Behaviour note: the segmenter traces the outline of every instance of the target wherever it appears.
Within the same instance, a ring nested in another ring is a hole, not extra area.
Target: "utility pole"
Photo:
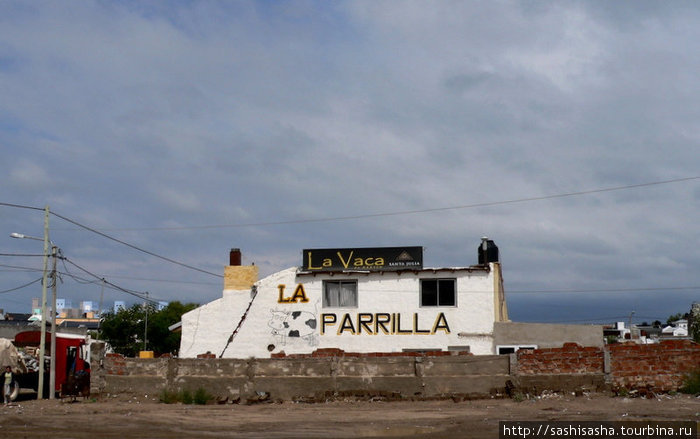
[[[40,311],[41,317],[39,353],[39,364],[37,390],[37,399],[43,399],[45,371],[46,343],[47,296],[49,244],[51,245],[51,249],[54,259],[53,263],[52,276],[54,280],[53,290],[52,329],[52,335],[51,346],[52,358],[50,371],[51,373],[51,388],[55,387],[55,319],[56,297],[56,260],[59,249],[49,238],[49,216],[50,212],[48,204],[43,211],[45,211],[44,226],[44,234],[43,239],[14,232],[10,234],[11,238],[36,240],[44,242],[43,263],[42,292]],[[49,395],[53,395],[53,391]]]
[[[48,265],[49,242],[49,207],[47,204],[45,207],[44,232],[44,247],[43,270],[42,296],[41,307],[41,332],[39,362],[38,389],[37,399],[43,399],[44,383],[44,373],[46,326],[46,313]]]
[[[57,276],[57,266],[58,248],[56,245],[52,245],[53,267],[51,277],[53,282],[52,285],[51,330],[51,346],[50,351],[51,355],[50,370],[50,384],[49,399],[55,399],[56,367],[56,360],[57,356],[56,349],[56,334],[57,330],[56,325],[57,288],[58,277]]]

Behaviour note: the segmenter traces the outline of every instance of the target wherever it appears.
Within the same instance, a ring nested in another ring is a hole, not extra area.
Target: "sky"
[[[42,277],[42,242],[9,238],[12,232],[43,238],[45,206],[49,206],[50,237],[67,259],[59,262],[58,298],[110,307],[116,299],[135,304],[145,292],[153,300],[205,303],[222,297],[222,274],[231,248],[241,248],[244,263],[259,265],[261,277],[301,263],[301,249],[397,246],[423,246],[426,267],[470,266],[477,263],[477,248],[483,235],[499,246],[510,316],[515,321],[571,323],[662,320],[700,301],[700,211],[700,6],[697,2],[519,1],[150,1],[0,2],[0,306],[10,312],[31,312],[31,298],[41,296],[40,282],[16,289]]]

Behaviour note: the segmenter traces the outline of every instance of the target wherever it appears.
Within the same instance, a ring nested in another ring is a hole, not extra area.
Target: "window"
[[[346,280],[342,281],[323,281],[323,307],[357,307],[357,281],[351,280]]]
[[[537,349],[537,345],[496,345],[496,351],[498,355],[505,355],[510,354],[522,349]]]
[[[455,283],[455,279],[421,279],[420,306],[456,306]]]

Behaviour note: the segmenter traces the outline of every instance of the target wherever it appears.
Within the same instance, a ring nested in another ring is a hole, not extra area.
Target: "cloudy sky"
[[[662,320],[700,300],[699,208],[700,196],[700,5],[696,2],[289,1],[15,2],[0,0],[0,203],[0,309],[29,313],[32,298],[41,296],[40,283],[9,291],[41,277],[41,257],[9,255],[42,253],[42,242],[9,238],[11,231],[43,237],[43,211],[19,207],[51,208],[50,236],[72,263],[114,284],[158,299],[205,303],[221,296],[222,274],[231,247],[242,248],[244,264],[255,263],[264,275],[301,263],[302,248],[423,245],[426,267],[475,265],[481,236],[490,236],[500,248],[511,318],[518,321],[569,322],[626,320],[635,310],[634,322]],[[90,275],[67,262],[58,294],[74,303],[138,299],[100,284]],[[207,272],[193,270],[119,243],[113,239]]]

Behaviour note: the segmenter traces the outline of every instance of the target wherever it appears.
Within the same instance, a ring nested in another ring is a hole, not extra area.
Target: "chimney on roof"
[[[478,265],[487,265],[492,262],[499,262],[499,251],[493,240],[488,239],[488,237],[482,237],[482,241],[478,249]]]
[[[258,280],[258,268],[254,263],[244,266],[241,265],[241,252],[239,248],[232,248],[230,251],[230,256],[229,265],[224,268],[224,290],[240,290],[250,292],[252,287]]]
[[[232,248],[230,251],[230,260],[229,265],[232,266],[240,266],[241,264],[241,252],[239,248]]]

